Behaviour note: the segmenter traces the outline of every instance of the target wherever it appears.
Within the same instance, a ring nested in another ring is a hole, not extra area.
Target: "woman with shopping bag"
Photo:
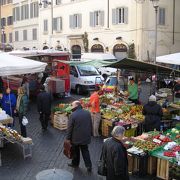
[[[18,88],[18,94],[16,108],[15,113],[17,113],[19,118],[19,122],[21,131],[21,135],[24,137],[27,137],[26,128],[26,124],[27,126],[28,121],[26,117],[27,110],[28,104],[28,98],[23,87],[19,87],[21,88]]]

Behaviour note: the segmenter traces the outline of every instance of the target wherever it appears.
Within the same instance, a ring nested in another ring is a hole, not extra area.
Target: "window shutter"
[[[33,3],[31,3],[30,6],[30,18],[33,18]]]
[[[71,29],[75,28],[74,27],[74,23],[73,18],[75,16],[71,15],[69,17],[69,24]]]
[[[62,22],[63,24],[62,19],[62,17],[60,17],[60,30],[64,29],[63,28],[62,26],[63,26]]]
[[[94,16],[94,12],[90,12],[90,26],[93,27],[95,26]]]
[[[117,24],[117,9],[112,9],[112,23],[113,25]]]
[[[100,11],[100,25],[103,26],[104,26],[104,11]]]
[[[159,8],[159,20],[158,24],[161,25],[165,25],[165,8]]]
[[[24,18],[24,10],[22,9],[24,9],[22,5],[21,7],[21,20],[25,19]]]
[[[82,14],[78,14],[78,28],[82,28]]]
[[[57,19],[59,18],[53,18],[53,30],[57,31]]]
[[[124,23],[127,24],[128,24],[128,8],[126,6],[124,9]]]
[[[26,7],[26,19],[29,19],[29,4],[27,4]]]
[[[15,12],[15,8],[13,8],[13,20],[15,23],[16,19]]]

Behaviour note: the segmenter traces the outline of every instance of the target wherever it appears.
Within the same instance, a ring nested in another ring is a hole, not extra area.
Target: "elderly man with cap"
[[[128,164],[127,153],[126,149],[121,141],[123,138],[125,132],[125,128],[121,126],[115,126],[113,130],[112,131],[112,137],[105,140],[102,150],[102,158],[104,163],[107,168],[107,173],[106,180],[127,180],[129,179],[128,168]]]
[[[156,96],[152,95],[149,97],[149,101],[145,106],[144,104],[143,111],[143,115],[145,115],[145,130],[146,132],[151,131],[153,131],[155,129],[159,131],[160,129],[160,125],[161,119],[163,115],[162,107],[161,106],[157,104],[156,100]]]
[[[180,78],[178,78],[177,81],[177,83],[174,88],[174,102],[180,102]]]
[[[78,167],[80,162],[80,149],[82,154],[88,173],[89,172],[91,172],[92,168],[92,162],[91,164],[90,154],[88,148],[88,144],[90,144],[91,140],[92,130],[92,126],[91,113],[90,115],[89,111],[83,110],[81,105],[79,101],[74,101],[72,104],[72,111],[73,111],[70,117],[68,124],[67,134],[66,139],[70,141],[72,145],[72,162],[69,164],[68,165],[75,168],[76,167]]]

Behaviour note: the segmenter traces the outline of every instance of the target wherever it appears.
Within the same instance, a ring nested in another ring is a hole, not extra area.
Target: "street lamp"
[[[49,6],[50,4],[51,8],[51,35],[53,35],[53,0],[50,1],[46,0],[42,0],[43,1],[41,2],[41,0],[40,1],[39,6],[41,9],[42,7],[43,4],[45,5]],[[43,2],[43,3],[42,5],[42,3],[42,2]]]
[[[159,0],[149,0],[152,1],[153,6],[155,10],[155,47],[154,52],[155,50],[154,57],[154,63],[156,63],[157,51],[157,24],[158,12],[159,4]]]
[[[3,26],[1,29],[2,37],[1,35],[2,41],[2,48],[4,52],[5,50],[5,38],[4,33],[5,35],[5,30]]]
[[[159,4],[159,0],[150,0],[152,3],[155,10],[155,38],[154,53],[154,63],[156,63],[157,51],[157,20],[158,12]],[[144,0],[134,0],[138,3],[143,3],[146,1]]]

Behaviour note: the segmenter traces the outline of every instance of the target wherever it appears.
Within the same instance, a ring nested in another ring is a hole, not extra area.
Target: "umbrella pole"
[[[12,113],[11,100],[10,94],[9,92],[9,96],[10,108],[10,114],[12,118]],[[8,88],[10,88],[10,84],[8,78],[8,77],[7,75],[7,80]]]

